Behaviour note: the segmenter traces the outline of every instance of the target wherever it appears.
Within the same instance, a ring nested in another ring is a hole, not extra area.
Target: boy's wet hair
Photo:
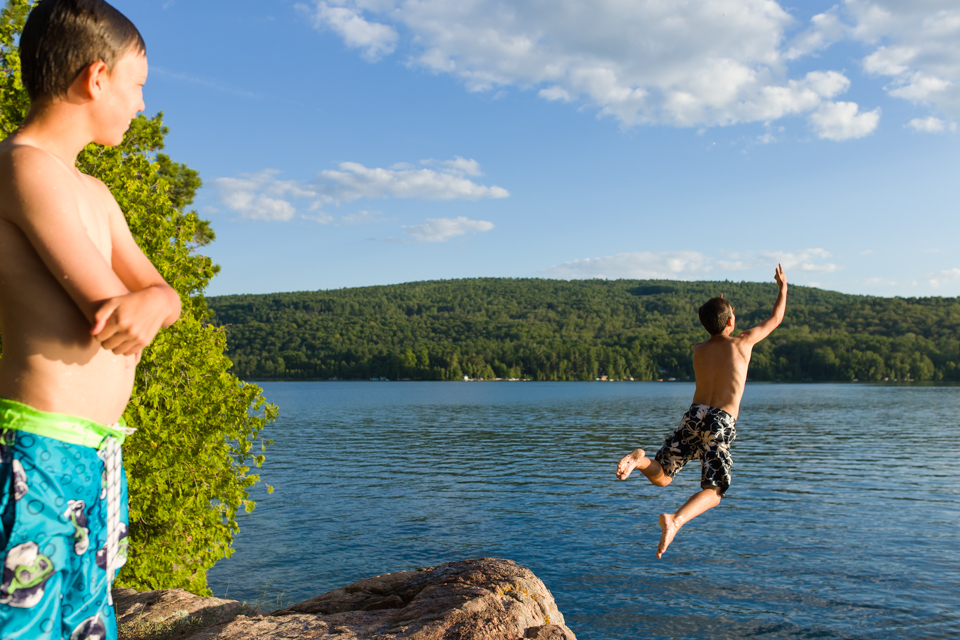
[[[721,334],[726,327],[728,320],[734,316],[732,305],[722,297],[716,297],[709,300],[699,308],[698,312],[701,323],[711,335],[716,335]]]
[[[146,46],[141,34],[129,19],[104,0],[41,0],[30,13],[20,38],[21,73],[23,84],[32,102],[49,101],[65,95],[73,81],[90,64],[102,60],[111,72],[115,65],[127,52],[134,50],[145,54]]]

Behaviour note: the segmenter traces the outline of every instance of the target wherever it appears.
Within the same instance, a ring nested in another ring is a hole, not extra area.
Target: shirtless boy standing
[[[753,346],[769,335],[783,320],[786,303],[787,284],[782,267],[778,265],[775,276],[779,291],[771,316],[756,327],[744,331],[734,338],[735,319],[733,306],[722,297],[711,299],[699,309],[700,321],[711,335],[709,340],[693,346],[693,358],[696,386],[693,403],[678,427],[656,454],[654,460],[645,457],[645,451],[638,448],[620,460],[616,474],[618,479],[626,480],[634,469],[638,469],[655,485],[663,487],[668,485],[686,463],[694,459],[701,460],[701,489],[673,514],[660,514],[659,521],[662,532],[656,556],[660,559],[681,527],[695,517],[718,505],[731,482],[732,459],[729,448],[736,436],[735,424],[738,414]]]
[[[125,560],[127,524],[126,487],[120,459],[120,445],[128,432],[121,418],[130,395],[140,354],[161,328],[173,324],[180,315],[180,298],[139,249],[113,196],[102,182],[77,171],[76,156],[90,142],[117,146],[133,118],[143,109],[142,88],[148,74],[144,42],[133,24],[103,0],[41,0],[31,13],[19,41],[23,82],[32,103],[22,127],[0,144],[0,329],[3,341],[0,375],[0,558],[4,568],[0,585],[0,636],[4,640],[62,638],[116,638],[117,628],[109,590],[113,577]]]

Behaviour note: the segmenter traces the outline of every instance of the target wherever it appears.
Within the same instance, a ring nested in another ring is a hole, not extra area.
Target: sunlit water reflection
[[[960,467],[960,386],[748,385],[734,447],[734,482],[722,504],[684,528],[662,561],[655,558],[659,512],[675,510],[699,485],[699,467],[694,462],[666,490],[651,486],[639,474],[624,483],[612,475],[618,458],[637,445],[655,451],[689,405],[694,386],[686,383],[290,383],[263,383],[267,398],[280,407],[281,417],[266,433],[274,441],[261,476],[277,489],[270,497],[258,489],[255,513],[241,517],[235,556],[218,564],[208,575],[214,595],[273,605],[296,602],[371,575],[481,556],[508,557],[532,569],[547,585],[579,640],[637,638],[960,638]]]

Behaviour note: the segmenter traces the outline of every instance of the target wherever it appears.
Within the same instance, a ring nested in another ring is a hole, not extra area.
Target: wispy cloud
[[[826,250],[814,248],[798,252],[766,251],[733,253],[720,260],[697,251],[651,252],[632,252],[603,257],[574,260],[544,269],[541,273],[549,276],[574,279],[592,278],[615,279],[619,278],[636,279],[695,279],[709,274],[714,275],[766,268],[781,263],[789,275],[791,269],[805,273],[830,273],[838,269],[837,264],[822,262],[831,256]]]
[[[312,6],[304,4],[294,5],[312,21],[315,28],[332,30],[342,37],[348,47],[360,49],[364,58],[372,63],[386,55],[392,54],[395,49],[398,38],[396,30],[391,26],[366,19],[361,3],[347,4],[334,0],[330,2],[319,0]]]
[[[942,285],[960,280],[960,268],[951,268],[953,269],[944,270],[928,275],[926,279],[929,284],[934,287],[938,287]]]
[[[719,268],[726,270],[742,270],[760,268],[773,264],[781,264],[785,271],[797,270],[806,273],[830,273],[838,270],[838,265],[824,261],[832,256],[829,252],[821,248],[812,248],[801,251],[795,252],[789,252],[770,250],[751,252],[735,252],[728,255],[729,260],[718,260],[717,264]]]
[[[358,163],[348,162],[341,163],[338,170],[327,170],[320,173],[317,187],[332,200],[347,202],[362,198],[381,198],[390,197],[438,200],[494,198],[505,198],[509,196],[507,190],[497,186],[488,187],[470,180],[466,175],[479,175],[479,166],[475,161],[459,158],[440,164],[438,169],[408,167],[403,165],[398,168],[368,168]],[[462,164],[467,164],[469,169],[478,173],[466,174]]]
[[[204,87],[211,90],[232,95],[260,100],[264,99],[267,97],[262,94],[238,87],[219,80],[201,77],[173,71],[157,66],[151,66],[150,71],[162,77],[177,81]]]
[[[403,163],[387,168],[369,168],[354,162],[342,162],[336,170],[321,171],[314,181],[281,180],[278,171],[270,169],[231,178],[218,178],[211,181],[221,203],[244,219],[285,221],[292,219],[298,214],[325,224],[335,219],[323,207],[367,199],[395,198],[429,200],[508,198],[510,193],[502,187],[482,185],[474,179],[482,175],[478,161],[457,157],[447,161],[425,160],[418,166]],[[340,220],[346,224],[355,224],[363,219],[370,220],[369,214],[346,215]]]
[[[356,225],[382,221],[383,219],[382,212],[376,211],[361,210],[361,211],[345,215],[339,218],[339,223],[346,225]]]
[[[906,126],[911,128],[919,132],[930,133],[957,132],[957,125],[954,121],[949,123],[935,117],[931,116],[924,118],[915,118],[909,121]]]
[[[491,231],[495,225],[489,221],[471,220],[463,216],[455,218],[444,218],[428,219],[423,225],[403,226],[404,233],[415,243],[431,243],[444,242],[455,237],[471,233]]]
[[[686,279],[693,278],[712,271],[711,260],[702,253],[694,251],[677,251],[675,252],[632,252],[603,257],[576,260],[553,266],[541,271],[546,275],[562,278],[577,279],[599,278],[604,279],[626,278],[631,279]]]
[[[293,218],[297,211],[291,200],[316,198],[318,194],[294,181],[277,180],[278,170],[266,169],[255,174],[243,174],[236,178],[216,178],[211,183],[217,191],[220,201],[229,209],[239,214],[242,219],[272,221],[286,221]]]

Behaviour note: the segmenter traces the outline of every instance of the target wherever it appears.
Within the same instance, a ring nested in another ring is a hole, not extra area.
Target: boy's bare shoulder
[[[91,176],[86,175],[67,165],[51,153],[34,145],[8,139],[0,143],[0,216],[12,222],[22,221],[22,217],[39,208],[48,213],[67,213],[76,211],[78,193],[77,189],[78,183],[84,185],[99,198],[115,205],[115,201],[107,186],[101,181]]]
[[[7,140],[0,142],[0,188],[12,196],[25,194],[33,190],[46,191],[53,190],[57,183],[68,179],[69,173],[63,163],[50,153],[33,145]]]

